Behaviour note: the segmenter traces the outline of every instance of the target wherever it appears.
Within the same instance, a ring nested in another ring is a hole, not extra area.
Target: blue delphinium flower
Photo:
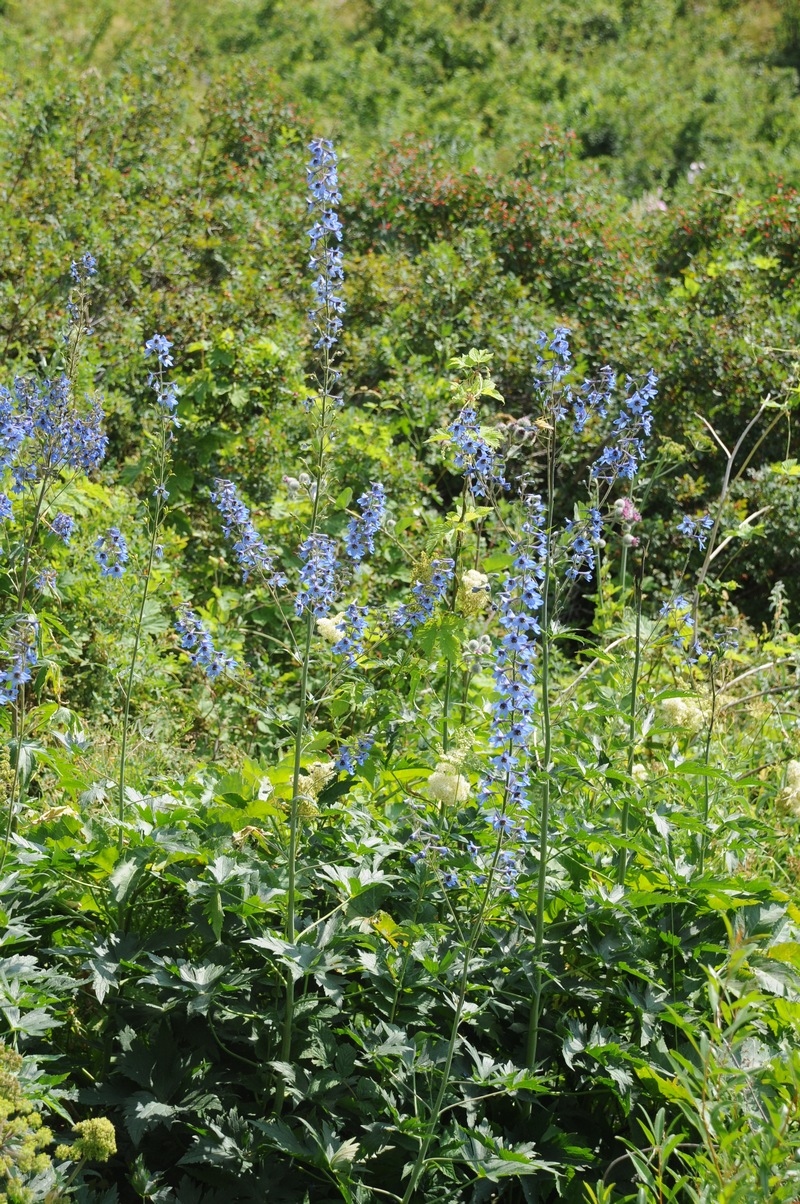
[[[73,402],[69,377],[63,376],[41,382],[22,378],[15,379],[13,396],[7,389],[0,389],[0,467],[11,467],[13,492],[20,493],[68,469],[89,473],[98,467],[105,455],[107,440],[102,428],[104,414],[97,398],[89,399],[87,410],[79,413]]]
[[[703,550],[707,543],[707,533],[714,525],[713,519],[707,514],[696,520],[687,515],[683,516],[677,528],[678,532],[695,541],[699,549]]]
[[[185,604],[177,608],[175,624],[176,629],[181,637],[180,647],[189,653],[192,663],[202,668],[209,678],[214,679],[224,672],[232,672],[236,667],[236,661],[215,648],[213,640],[208,629],[189,606]]]
[[[75,284],[80,284],[85,283],[87,279],[96,275],[97,269],[97,262],[95,258],[92,254],[87,252],[79,260],[75,260],[71,262],[70,272],[72,279]]]
[[[616,386],[616,375],[610,367],[605,366],[600,369],[599,381],[587,380],[578,388],[572,391],[573,413],[573,427],[576,434],[582,433],[590,415],[594,413],[601,417],[607,416],[613,393]]]
[[[0,520],[14,522],[12,503],[5,493],[0,492]]]
[[[536,367],[538,381],[544,379],[553,385],[561,382],[571,369],[571,353],[568,340],[569,332],[568,328],[558,325],[554,330],[552,336],[540,330],[536,340],[540,348],[540,353],[537,357]]]
[[[367,553],[375,553],[374,537],[380,529],[384,519],[386,510],[386,497],[383,485],[377,482],[373,482],[369,491],[362,494],[357,503],[362,512],[361,516],[354,516],[349,521],[345,547],[347,555],[356,563],[360,562]]]
[[[299,617],[309,607],[316,618],[324,617],[330,610],[336,597],[335,577],[338,566],[335,541],[329,536],[322,533],[316,533],[308,536],[301,546],[299,553],[302,563],[300,574],[300,586],[295,602],[295,612]]]
[[[465,406],[457,417],[448,427],[448,432],[456,448],[455,463],[456,467],[462,470],[475,497],[485,496],[488,486],[494,485],[506,491],[511,487],[502,474],[503,470],[503,459],[490,445],[482,434],[476,411],[470,406]]]
[[[0,706],[16,702],[19,695],[20,688],[32,680],[32,671],[38,663],[37,647],[38,643],[39,625],[35,616],[29,615],[16,622],[9,633],[5,654],[0,654]]]
[[[62,512],[60,512],[55,515],[50,524],[52,532],[60,538],[68,545],[70,541],[74,528],[74,521],[73,517]]]
[[[602,535],[603,525],[602,515],[598,509],[593,507],[589,510],[587,518],[576,520],[567,520],[564,527],[571,536],[569,546],[569,562],[564,575],[571,580],[583,579],[587,581],[591,581],[595,566],[595,545]]]
[[[174,362],[170,352],[173,343],[164,336],[156,332],[144,345],[146,355],[155,354],[161,367],[172,367]]]
[[[174,362],[170,350],[174,344],[164,336],[157,333],[144,343],[145,356],[155,355],[159,369],[148,373],[147,385],[155,392],[157,405],[166,412],[172,426],[180,427],[176,414],[180,391],[176,382],[164,380],[164,370],[173,366]]]
[[[433,615],[436,604],[444,598],[454,575],[455,563],[452,558],[441,558],[431,561],[426,570],[415,582],[411,590],[415,603],[399,604],[392,617],[395,626],[410,634],[418,626],[422,625]]]
[[[543,604],[542,587],[547,556],[548,536],[544,528],[546,513],[541,497],[536,495],[525,498],[527,514],[522,526],[521,539],[511,546],[512,568],[505,580],[499,598],[499,625],[504,632],[496,651],[494,673],[496,696],[492,705],[493,715],[489,743],[496,750],[490,761],[490,773],[481,785],[479,800],[494,810],[493,824],[506,826],[509,835],[514,826],[516,808],[527,809],[530,778],[528,770],[528,746],[534,730],[536,637],[541,632],[537,615]]]
[[[258,572],[265,578],[268,585],[273,588],[281,588],[287,584],[287,577],[275,569],[274,557],[252,523],[249,511],[239,497],[234,482],[216,478],[211,496],[212,501],[224,519],[223,531],[227,538],[233,538],[233,547],[242,569],[243,581],[247,581],[251,572]]]
[[[55,590],[57,579],[57,575],[54,569],[46,568],[42,568],[34,579],[34,589],[41,593],[47,592]]]
[[[96,540],[94,557],[101,569],[102,576],[121,577],[126,570],[125,566],[129,558],[126,540],[118,528],[112,526]]]
[[[341,772],[354,773],[356,767],[364,764],[374,746],[375,736],[372,732],[366,734],[352,741],[343,743],[340,747],[338,756],[335,761],[336,769]]]
[[[594,479],[609,483],[622,479],[633,480],[646,455],[644,440],[651,433],[653,418],[649,405],[657,393],[657,376],[651,370],[639,385],[630,377],[626,377],[626,392],[620,413],[613,423],[613,428],[617,436],[616,442],[604,448],[591,470]]]
[[[325,368],[320,397],[307,399],[307,407],[317,400],[339,406],[342,402],[341,396],[330,392],[340,374],[330,364],[330,354],[338,341],[342,326],[342,315],[345,311],[345,303],[341,293],[344,277],[342,252],[336,244],[342,240],[342,225],[335,208],[341,201],[338,180],[337,155],[330,140],[316,139],[309,144],[311,155],[308,167],[308,209],[314,220],[308,232],[311,245],[309,267],[315,275],[312,283],[313,301],[309,314],[315,336],[314,348],[323,351]]]
[[[367,626],[368,608],[350,604],[344,612],[343,617],[339,622],[338,626],[342,633],[341,637],[332,647],[332,652],[337,655],[347,656],[350,665],[355,665],[358,656],[363,655],[363,641]]]

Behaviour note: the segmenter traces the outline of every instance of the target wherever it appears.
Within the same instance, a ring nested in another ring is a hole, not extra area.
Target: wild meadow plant
[[[566,327],[539,336],[526,420],[486,412],[502,402],[486,350],[455,357],[448,412],[432,437],[453,504],[400,522],[386,483],[372,479],[350,492],[338,439],[345,418],[340,346],[345,304],[338,160],[331,141],[315,139],[308,168],[312,349],[318,366],[306,404],[307,459],[285,483],[293,543],[267,537],[235,481],[218,476],[210,494],[243,580],[283,628],[268,631],[282,675],[276,756],[265,763],[244,757],[236,774],[208,764],[143,796],[127,788],[129,743],[148,608],[158,604],[179,398],[170,340],[158,333],[145,343],[154,408],[147,492],[136,513],[143,540],[123,520],[97,534],[93,552],[99,585],[126,592],[131,636],[123,681],[115,816],[44,813],[65,830],[38,830],[19,847],[36,887],[23,905],[49,935],[41,904],[59,872],[70,893],[64,926],[37,949],[75,1004],[64,1012],[63,1058],[86,1052],[81,1102],[115,1109],[125,1136],[118,1181],[154,1202],[197,1198],[197,1182],[276,1199],[429,1201],[507,1199],[678,1199],[687,1181],[752,1183],[718,1133],[730,1118],[752,1143],[755,1108],[740,1074],[748,1037],[774,1026],[784,1044],[794,1017],[760,1000],[749,1013],[740,1002],[775,971],[758,941],[774,907],[777,950],[796,939],[784,898],[720,876],[715,836],[720,790],[738,799],[744,788],[716,760],[728,696],[733,693],[733,637],[704,622],[691,586],[693,557],[710,573],[732,471],[714,513],[692,512],[669,520],[687,567],[664,598],[647,578],[646,496],[653,477],[655,375],[577,379]],[[48,615],[38,603],[57,591],[46,557],[50,542],[72,538],[72,515],[58,503],[72,475],[95,471],[105,447],[98,399],[76,407],[72,393],[80,339],[87,337],[93,259],[76,262],[65,374],[53,383],[20,382],[0,396],[8,488],[1,503],[9,552],[2,688],[11,741],[6,856],[25,784],[23,749],[29,696],[44,683]],[[172,605],[179,649],[219,689],[246,669],[225,651],[197,602]],[[758,1154],[766,1170],[790,1150],[797,1111],[774,1044],[764,1056],[762,1109],[772,1133]],[[589,589],[596,589],[598,639],[568,626]],[[561,468],[578,443],[586,476],[565,482]],[[575,1097],[583,1099],[592,1122],[576,1134]],[[399,566],[402,582],[380,580],[376,564]],[[612,1189],[623,1138],[628,1144],[620,1190]],[[749,828],[724,855],[743,862]],[[788,812],[796,803],[792,768],[782,795]],[[639,1128],[631,1120],[642,1100],[655,1106]]]

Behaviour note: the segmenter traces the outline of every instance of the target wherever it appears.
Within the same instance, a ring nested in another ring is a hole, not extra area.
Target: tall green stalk
[[[710,763],[710,750],[715,726],[717,706],[717,685],[715,667],[715,662],[712,658],[710,666],[711,712],[706,733],[704,752],[704,764],[707,771]],[[699,846],[699,871],[702,875],[704,870],[707,846],[707,829],[710,810],[710,785],[708,772],[704,776],[704,795],[702,821]]]
[[[299,710],[294,739],[294,753],[289,825],[287,908],[284,939],[289,943],[294,943],[296,936],[297,865],[299,810],[299,787],[305,731],[309,671],[314,623],[313,609],[309,607],[306,613],[305,634],[302,658],[300,682]],[[315,480],[316,484],[309,535],[317,532],[325,443],[326,402],[323,394]],[[281,1061],[288,1061],[291,1051],[294,1016],[294,981],[289,973],[287,977],[284,1017],[281,1042]],[[282,1078],[278,1083],[275,1104],[276,1111],[279,1115],[283,1105],[285,1090]]]
[[[155,508],[151,515],[149,544],[134,632],[133,645],[125,690],[120,752],[118,792],[118,848],[120,855],[124,849],[125,790],[131,703],[145,611],[151,585],[153,565],[156,557],[157,539],[164,508],[163,504],[169,467],[170,417],[168,411],[160,415],[160,437],[156,470],[152,478],[155,482]],[[164,395],[164,379],[163,366],[160,355],[156,389],[159,399]]]
[[[426,1134],[422,1141],[410,1174],[408,1184],[402,1199],[402,1204],[410,1204],[420,1178],[424,1170],[428,1151],[435,1135],[445,1095],[449,1082],[458,1034],[463,1014],[469,982],[470,965],[481,936],[502,847],[503,833],[500,829],[479,912],[471,935],[464,952],[464,959],[450,1032],[444,1066],[435,1100],[431,1110]],[[507,791],[501,811],[504,815],[507,804]]]
[[[635,750],[636,722],[638,699],[638,688],[641,664],[641,579],[637,578],[635,584],[635,608],[636,616],[634,660],[631,687],[628,740],[627,774],[630,781],[632,775]],[[630,793],[624,799],[621,820],[620,833],[623,844],[619,849],[617,861],[617,883],[624,886],[628,859],[627,851],[623,843],[627,840],[630,818]]]
[[[555,432],[551,430],[548,441],[547,460],[547,491],[546,546],[541,614],[542,644],[541,700],[543,747],[542,751],[543,773],[540,816],[534,954],[534,985],[529,1018],[527,1045],[527,1064],[532,1070],[536,1063],[541,1014],[541,998],[543,986],[543,971],[542,962],[544,939],[544,918],[546,902],[546,879],[549,854],[549,820],[551,795],[552,721],[549,683],[550,667],[550,595],[552,571],[552,541],[555,501],[555,463],[556,455]]]

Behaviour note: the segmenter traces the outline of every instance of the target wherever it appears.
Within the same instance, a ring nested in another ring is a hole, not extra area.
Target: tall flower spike
[[[308,145],[311,153],[307,171],[309,213],[314,219],[308,234],[311,245],[309,266],[314,276],[312,284],[313,299],[309,314],[315,337],[314,348],[324,353],[324,376],[320,383],[321,393],[319,398],[307,398],[307,409],[316,400],[340,406],[343,398],[332,391],[340,375],[331,365],[330,354],[337,343],[342,327],[342,317],[346,307],[341,293],[344,277],[342,251],[336,244],[342,240],[342,226],[335,207],[342,201],[338,183],[338,160],[331,141],[316,138]]]
[[[346,553],[355,563],[359,563],[367,553],[375,553],[374,537],[381,527],[385,515],[386,505],[385,491],[382,484],[376,482],[357,501],[363,515],[350,518],[346,541]]]
[[[308,607],[318,619],[327,615],[332,607],[336,595],[335,576],[338,565],[334,540],[330,536],[320,533],[309,535],[300,548],[300,557],[303,563],[300,573],[300,589],[295,602],[295,613],[300,617]]]
[[[543,604],[541,588],[544,579],[548,534],[544,529],[545,511],[541,498],[537,495],[525,499],[527,514],[522,526],[522,538],[511,546],[512,570],[506,578],[500,595],[499,622],[504,634],[496,651],[494,673],[496,691],[489,744],[496,750],[490,761],[490,773],[481,785],[480,801],[494,810],[492,821],[497,829],[506,832],[514,828],[514,808],[527,808],[530,777],[528,770],[528,748],[534,729],[534,664],[537,653],[536,637],[540,632],[538,613]]]
[[[285,574],[276,571],[274,557],[252,523],[249,510],[240,499],[234,482],[216,478],[210,498],[223,518],[223,529],[226,537],[233,539],[233,547],[242,569],[243,581],[247,581],[252,571],[261,574],[271,588],[282,588],[288,582]]]
[[[102,576],[110,576],[118,578],[124,574],[129,556],[126,540],[118,528],[112,527],[96,540],[94,557],[101,569]]]
[[[193,610],[188,605],[184,604],[177,609],[175,623],[176,629],[181,638],[181,648],[187,651],[193,664],[202,668],[209,678],[214,679],[224,672],[232,672],[236,666],[236,662],[215,647],[208,628],[201,622]]]
[[[9,633],[6,652],[0,658],[3,662],[0,671],[0,706],[16,702],[21,687],[32,680],[32,670],[38,663],[37,649],[39,629],[39,623],[33,614],[18,620]]]
[[[463,472],[475,497],[485,496],[488,485],[493,484],[506,491],[511,487],[502,474],[503,461],[482,435],[476,412],[471,406],[464,407],[456,420],[449,425],[448,431],[456,448],[455,463]]]

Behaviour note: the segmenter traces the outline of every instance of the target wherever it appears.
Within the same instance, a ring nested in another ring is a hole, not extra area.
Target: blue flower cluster
[[[340,747],[339,754],[335,761],[336,770],[340,772],[354,773],[356,767],[364,764],[368,757],[375,742],[375,733],[367,733],[353,741],[343,743]]]
[[[97,468],[105,456],[107,440],[102,428],[104,415],[98,399],[90,399],[86,412],[81,413],[74,406],[69,378],[64,375],[40,383],[32,379],[16,378],[12,391],[0,385],[0,470],[11,468],[12,491],[18,494],[42,481],[68,469],[87,473]]]
[[[551,336],[541,330],[536,338],[541,351],[537,357],[536,370],[537,391],[559,384],[571,369],[571,353],[568,340],[569,332],[567,327],[556,326]]]
[[[231,658],[215,648],[210,632],[189,606],[184,604],[176,612],[175,628],[181,637],[180,646],[189,653],[192,664],[201,667],[209,678],[213,679],[225,672],[233,672],[237,663]]]
[[[485,496],[488,485],[495,485],[505,490],[511,488],[502,474],[503,460],[482,435],[476,412],[473,408],[468,406],[463,408],[457,419],[448,426],[448,431],[457,449],[455,457],[455,466],[462,470],[469,483],[472,492],[475,497]]]
[[[496,751],[490,759],[491,773],[482,784],[479,797],[482,804],[494,806],[492,824],[510,838],[515,832],[517,809],[527,809],[529,801],[528,745],[534,730],[534,665],[537,654],[536,636],[541,632],[537,615],[543,604],[542,586],[545,576],[548,536],[545,530],[546,512],[541,496],[535,495],[525,498],[527,514],[522,526],[522,538],[511,546],[512,572],[506,577],[499,599],[499,625],[504,632],[495,655],[494,677],[496,689],[490,744]]]
[[[97,269],[97,262],[95,258],[92,254],[87,252],[78,260],[71,261],[70,274],[74,283],[78,285],[84,284],[88,279],[96,275]]]
[[[398,606],[392,617],[395,626],[409,634],[417,627],[425,623],[433,614],[436,604],[444,598],[454,575],[455,564],[452,558],[440,558],[431,561],[427,569],[415,582],[411,591],[416,602]]]
[[[252,523],[249,511],[239,497],[234,482],[216,478],[210,498],[224,519],[223,530],[226,537],[233,539],[233,547],[242,570],[243,581],[247,581],[251,572],[258,572],[264,576],[268,585],[273,588],[283,588],[288,581],[284,573],[276,572],[274,558]]]
[[[155,391],[157,404],[169,415],[172,425],[176,427],[180,425],[176,415],[180,390],[174,382],[164,380],[164,369],[172,367],[174,363],[170,350],[174,344],[161,334],[156,334],[146,341],[144,347],[146,356],[155,355],[159,366],[159,371],[149,371],[147,385]]]
[[[295,602],[295,614],[301,616],[309,607],[316,618],[324,617],[331,609],[336,596],[335,577],[339,563],[336,558],[336,543],[328,534],[316,533],[308,536],[301,546],[299,553],[302,563],[300,574],[300,587]]]
[[[0,672],[0,706],[16,702],[21,687],[32,680],[32,669],[36,667],[38,660],[37,650],[39,626],[35,616],[31,615],[17,621],[11,630],[8,640],[6,653],[3,657],[4,664]]]
[[[605,366],[600,369],[600,381],[587,380],[572,394],[573,408],[573,427],[576,434],[581,434],[591,414],[595,413],[600,417],[606,418],[616,384],[616,375],[611,367]]]
[[[683,535],[695,541],[700,550],[704,549],[708,540],[707,532],[713,528],[714,522],[710,515],[706,514],[697,520],[685,514],[678,525],[677,530]]]
[[[315,219],[308,233],[311,244],[309,267],[316,274],[312,284],[314,299],[309,315],[317,338],[314,347],[328,352],[335,346],[342,328],[342,315],[345,311],[345,303],[340,291],[344,280],[342,251],[335,244],[341,240],[343,229],[335,207],[342,201],[338,183],[337,156],[331,141],[316,138],[309,145],[311,156],[308,166],[308,209]],[[329,370],[332,377],[338,378],[338,373]],[[331,398],[339,405],[341,398]]]
[[[645,457],[644,437],[651,434],[653,418],[649,405],[657,393],[657,377],[651,370],[639,386],[631,377],[626,377],[626,393],[623,399],[621,412],[614,421],[613,428],[617,436],[616,442],[606,447],[593,465],[591,470],[593,478],[610,484],[619,479],[633,479]]]
[[[117,527],[110,527],[104,535],[99,536],[94,545],[95,549],[94,557],[101,569],[102,576],[110,576],[118,578],[124,574],[129,555],[126,540]]]
[[[595,566],[595,545],[602,535],[603,521],[600,511],[593,506],[585,519],[567,520],[565,526],[570,538],[568,555],[569,562],[564,575],[571,580],[583,579],[591,582]]]
[[[342,632],[341,638],[333,645],[332,650],[334,654],[346,656],[350,665],[354,667],[358,656],[363,654],[363,642],[367,627],[368,608],[351,604],[345,609],[343,619],[337,624]]]
[[[380,529],[384,519],[386,510],[386,495],[382,484],[373,482],[369,491],[362,494],[357,503],[362,512],[361,516],[355,516],[349,521],[345,547],[347,555],[357,564],[369,553],[375,553],[374,537]]]
[[[58,512],[51,521],[50,526],[53,533],[63,540],[65,544],[69,545],[74,528],[74,519],[70,516],[62,512]]]

